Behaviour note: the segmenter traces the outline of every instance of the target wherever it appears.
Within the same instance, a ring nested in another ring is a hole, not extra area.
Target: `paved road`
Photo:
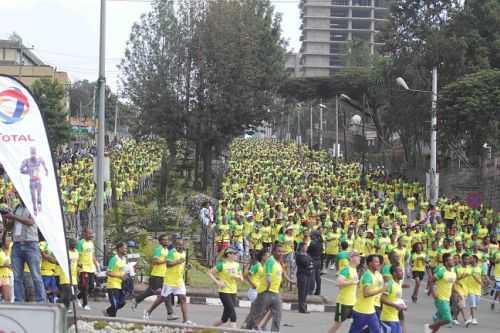
[[[282,326],[281,332],[290,333],[326,333],[333,320],[333,313],[320,313],[300,314],[296,312],[283,311]],[[405,289],[405,297],[409,305],[409,309],[406,313],[407,333],[414,333],[423,332],[423,325],[430,320],[434,311],[434,307],[431,298],[422,294],[417,304],[413,304],[408,300],[410,296],[411,291]],[[480,305],[480,310],[478,318],[479,322],[478,326],[472,326],[467,329],[464,327],[444,328],[441,332],[462,332],[487,333],[500,332],[500,305],[494,312],[489,309],[490,303],[485,300]],[[209,325],[215,321],[221,314],[222,308],[217,306],[193,305],[189,304],[188,307],[190,319],[194,322],[203,325]],[[333,299],[338,291],[334,283],[335,277],[332,271],[324,276],[323,283],[323,294]],[[140,319],[144,310],[148,303],[142,303],[136,311],[132,311],[128,303],[119,313],[119,316]],[[101,315],[102,311],[108,305],[102,301],[97,303],[91,303],[92,309],[90,312],[83,311],[82,314]],[[157,309],[152,316],[152,320],[164,320],[166,315],[164,307]],[[237,309],[238,322],[242,321],[248,312],[246,308]],[[344,333],[348,331],[348,324],[339,331],[339,333]],[[176,313],[180,315],[180,309],[176,309]]]

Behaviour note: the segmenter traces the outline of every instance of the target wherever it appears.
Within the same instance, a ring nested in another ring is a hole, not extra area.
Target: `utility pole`
[[[338,134],[339,128],[339,106],[338,95],[336,95],[336,115],[335,120],[336,118],[335,131],[335,145],[336,143],[335,150],[335,156],[337,160],[339,156],[339,132]]]
[[[106,84],[105,71],[105,52],[106,4],[106,0],[101,0],[100,25],[99,67],[98,88],[98,95],[99,99],[98,104],[98,118],[97,155],[97,162],[96,211],[96,228],[95,232],[97,249],[96,254],[98,259],[102,264],[104,257],[104,174],[104,156],[105,134],[105,88]]]
[[[313,146],[313,107],[311,102],[310,107],[310,147],[312,150]]]
[[[114,137],[116,141],[117,135],[118,118],[118,110],[119,112],[118,104],[118,100],[117,100],[115,105],[115,109],[114,126]]]
[[[297,142],[300,145],[302,142],[302,140],[300,128],[300,107],[297,111]]]
[[[320,107],[320,134],[319,149],[322,149],[323,143],[323,109],[324,108]]]
[[[431,205],[435,205],[437,201],[438,195],[438,184],[437,161],[437,99],[438,95],[437,86],[438,74],[436,65],[432,70],[432,91],[431,130],[430,149],[431,147],[430,166],[429,174],[430,182],[430,190],[429,201]]]

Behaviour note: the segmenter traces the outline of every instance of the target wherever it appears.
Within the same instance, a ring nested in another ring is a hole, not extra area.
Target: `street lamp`
[[[366,142],[365,125],[365,121],[364,119],[366,103],[366,96],[367,95],[363,94],[363,102],[361,106],[356,102],[352,98],[345,94],[341,94],[339,98],[346,100],[350,104],[356,108],[361,112],[361,116],[355,114],[351,119],[353,123],[357,123],[358,126],[361,121],[362,131],[362,138],[363,142],[362,153],[362,168],[361,172],[360,185],[363,190],[366,186],[366,171],[365,166],[366,162],[365,160],[366,156],[365,153],[366,147],[365,140]]]
[[[488,159],[491,160],[492,156],[492,147],[490,144],[489,146],[487,142],[485,142],[482,147],[483,147],[483,148],[488,150]]]
[[[322,149],[323,143],[323,109],[328,110],[328,108],[323,104],[321,103],[318,105],[320,109],[320,139],[319,148]]]
[[[431,118],[431,131],[430,148],[431,150],[430,167],[428,179],[428,186],[429,190],[427,196],[428,201],[431,205],[435,205],[437,201],[439,191],[437,167],[437,80],[438,78],[437,67],[433,67],[432,72],[432,91],[410,89],[405,80],[401,77],[396,78],[396,83],[404,89],[408,91],[426,93],[430,93],[432,97]]]

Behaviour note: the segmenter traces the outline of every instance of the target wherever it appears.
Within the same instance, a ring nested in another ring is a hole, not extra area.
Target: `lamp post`
[[[323,109],[328,110],[328,108],[323,104],[319,104],[320,112],[320,149],[322,148],[323,140]],[[337,104],[336,111],[336,143],[337,147],[334,147],[334,152],[336,159],[338,156],[337,150],[338,144],[338,106]],[[338,100],[337,103],[338,105]]]
[[[490,145],[486,142],[483,144],[483,148],[488,150],[488,159],[491,160],[492,156],[492,146]]]
[[[366,162],[366,153],[365,155],[366,147],[365,121],[366,94],[363,94],[363,101],[361,106],[356,102],[352,98],[345,94],[340,94],[340,98],[345,100],[351,105],[360,111],[361,115],[360,119],[362,128],[362,138],[363,142],[362,149],[362,167],[360,181],[360,186],[363,190],[366,186],[366,170],[365,166]],[[355,115],[353,119],[357,116]]]
[[[431,121],[430,154],[430,168],[428,178],[428,187],[429,189],[427,199],[432,206],[436,204],[439,192],[437,166],[437,98],[438,96],[437,87],[438,73],[436,65],[432,70],[432,90],[430,91],[424,90],[410,89],[406,82],[402,77],[398,77],[396,81],[399,86],[408,91],[426,93],[430,93],[432,97],[431,116]]]

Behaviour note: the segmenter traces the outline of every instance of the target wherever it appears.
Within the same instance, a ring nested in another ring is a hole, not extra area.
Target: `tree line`
[[[180,0],[153,0],[151,11],[143,15],[133,27],[120,68],[124,96],[136,110],[135,133],[153,135],[166,139],[167,145],[161,180],[161,189],[165,195],[171,171],[178,164],[179,148],[183,147],[183,152],[192,151],[194,170],[194,183],[205,189],[210,185],[212,159],[225,150],[233,138],[259,126],[268,118],[280,84],[285,78],[285,42],[281,35],[281,16],[275,12],[269,0]]]

